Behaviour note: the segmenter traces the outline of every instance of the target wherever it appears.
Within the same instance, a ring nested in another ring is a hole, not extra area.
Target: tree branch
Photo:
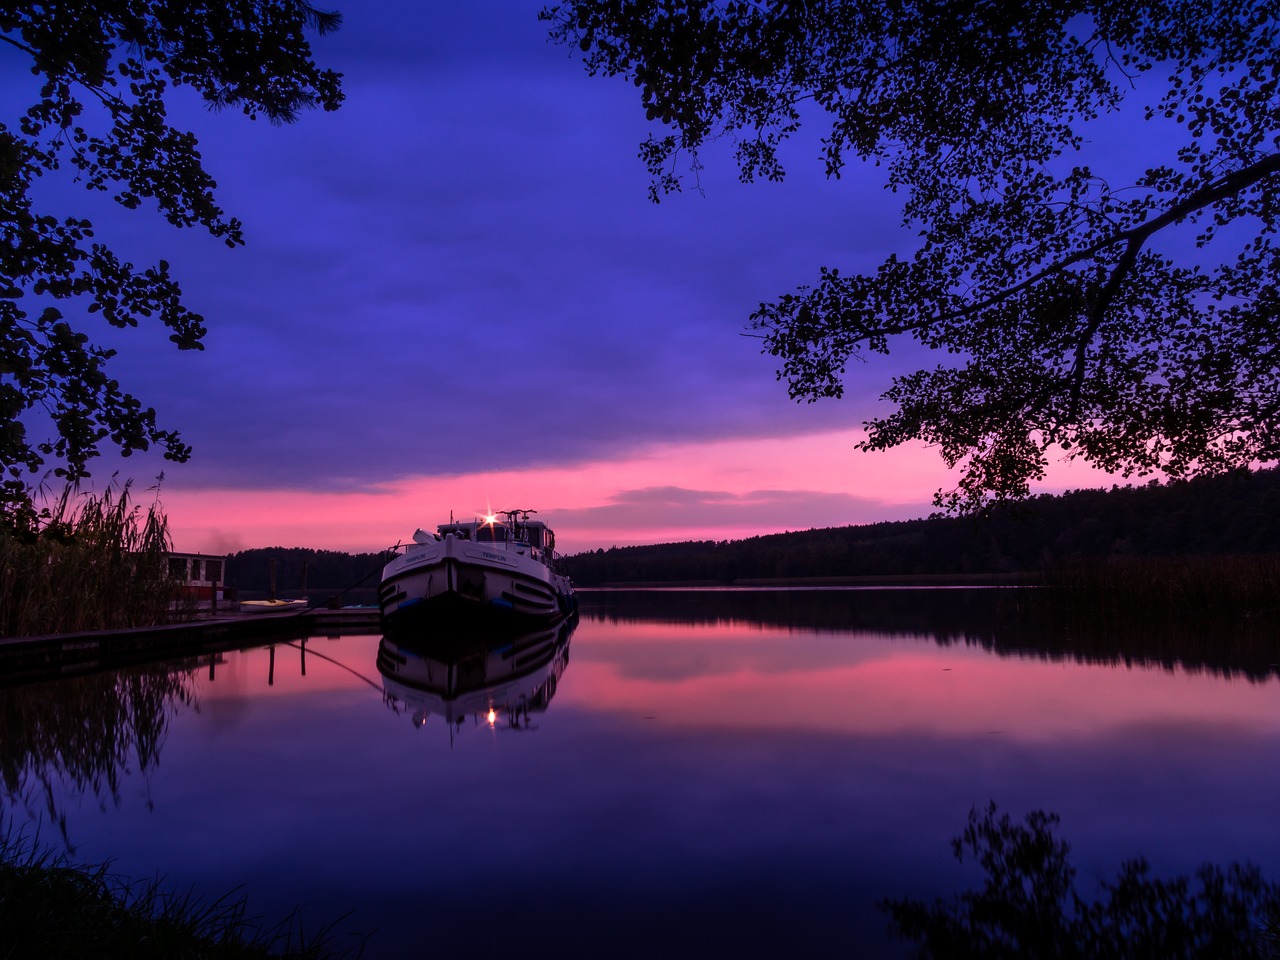
[[[1226,175],[1175,204],[1158,216],[1126,230],[1118,231],[1061,260],[1054,262],[1031,276],[982,300],[959,309],[918,320],[868,330],[859,338],[893,335],[915,331],[937,323],[965,319],[992,307],[1052,276],[1065,272],[1069,267],[1081,263],[1114,246],[1124,244],[1126,249],[1104,289],[1103,310],[1118,292],[1120,282],[1132,269],[1132,260],[1153,234],[1184,219],[1194,213],[1240,192],[1257,183],[1280,173],[1280,154],[1272,154],[1246,167]],[[1091,310],[1089,336],[1096,331],[1102,320],[1102,315]]]
[[[1256,183],[1280,172],[1280,154],[1272,154],[1247,167],[1240,169],[1197,191],[1153,219],[1102,239],[1070,256],[1051,265],[1022,281],[993,295],[985,300],[952,313],[939,315],[928,323],[963,318],[994,305],[1054,274],[1061,273],[1071,266],[1084,261],[1117,244],[1137,244],[1139,248],[1156,232],[1182,220],[1194,213],[1240,192]]]
[[[1132,272],[1137,256],[1145,242],[1146,237],[1134,237],[1130,241],[1096,300],[1088,308],[1087,315],[1090,321],[1080,335],[1077,343],[1071,377],[1072,382],[1069,411],[1069,417],[1074,420],[1078,414],[1080,397],[1084,381],[1088,347],[1104,319],[1106,311],[1127,275]]]

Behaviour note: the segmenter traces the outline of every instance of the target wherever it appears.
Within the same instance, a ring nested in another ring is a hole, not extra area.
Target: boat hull
[[[554,622],[572,613],[573,595],[567,579],[558,575],[538,559],[534,550],[457,539],[449,535],[436,542],[415,545],[388,564],[384,570],[379,596],[384,631],[394,633],[414,632],[434,627],[523,625]]]
[[[309,605],[307,600],[255,600],[241,601],[239,605],[240,612],[244,614],[269,614],[287,612],[300,612],[307,609]]]

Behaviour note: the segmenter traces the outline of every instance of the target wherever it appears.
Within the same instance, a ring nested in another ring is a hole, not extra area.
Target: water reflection
[[[1104,666],[1072,632],[1005,632],[998,591],[808,591],[584,593],[581,624],[504,641],[459,636],[390,643],[372,634],[228,652],[225,656],[35,688],[0,690],[0,771],[46,763],[44,780],[30,774],[13,819],[43,817],[46,790],[71,818],[79,856],[135,877],[165,875],[170,886],[216,897],[242,884],[256,914],[279,918],[301,903],[321,919],[351,915],[351,930],[379,929],[365,954],[370,960],[419,954],[428,930],[434,952],[489,956],[816,956],[903,957],[908,945],[889,941],[877,900],[930,902],[974,887],[982,879],[947,854],[967,811],[995,799],[1016,818],[1033,809],[1058,811],[1084,886],[1138,854],[1149,856],[1155,876],[1190,874],[1200,862],[1256,861],[1270,878],[1280,876],[1280,766],[1280,683],[1232,680],[1253,662],[1216,636],[1201,638],[1223,670],[1151,669],[1144,641],[1096,635],[1135,666]],[[529,944],[549,915],[564,919],[552,942]],[[118,701],[128,721],[85,717]],[[1195,645],[1170,649],[1177,663],[1194,662]],[[472,731],[466,749],[449,749],[457,730]],[[498,733],[535,727],[536,738]]]
[[[887,900],[881,903],[899,936],[917,942],[917,960],[985,960],[995,955],[1020,958],[1206,958],[1276,958],[1280,945],[1280,885],[1266,881],[1256,864],[1202,865],[1194,877],[1156,877],[1143,857],[1125,861],[1113,881],[1103,883],[1096,902],[1080,893],[1068,843],[1057,836],[1058,815],[1034,810],[1019,824],[992,802],[984,812],[972,809],[966,830],[951,842],[956,861],[973,860],[985,873],[983,886],[945,901]]]
[[[1259,617],[1220,618],[1206,624],[1150,608],[1133,609],[1121,623],[1113,611],[1099,612],[1086,603],[1064,602],[1055,593],[1035,588],[835,588],[580,590],[582,614],[612,624],[660,623],[696,626],[737,625],[830,632],[872,632],[885,637],[930,638],[936,645],[973,647],[1002,656],[1105,665],[1146,665],[1261,681],[1280,676],[1274,619]]]
[[[39,808],[58,829],[67,847],[72,850],[62,796],[69,791],[74,796],[92,796],[102,803],[119,804],[121,776],[133,766],[147,784],[167,736],[170,720],[180,709],[195,705],[195,660],[162,668],[144,668],[0,690],[0,779],[8,806],[25,808],[29,815]]]
[[[434,714],[452,729],[461,726],[468,717],[494,728],[534,730],[533,716],[546,710],[568,662],[569,641],[577,621],[573,620],[513,636],[488,637],[481,635],[434,635],[413,639],[384,637],[379,645],[377,667],[383,678],[386,703],[395,713],[408,714],[415,728],[424,726]]]

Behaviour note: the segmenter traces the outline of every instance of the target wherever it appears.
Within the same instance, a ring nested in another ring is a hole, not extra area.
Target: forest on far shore
[[[1120,556],[1226,555],[1280,553],[1280,468],[1171,482],[1076,491],[997,506],[986,516],[944,517],[808,530],[725,541],[700,541],[602,549],[567,557],[565,566],[577,585],[664,582],[730,583],[760,579],[989,575],[1043,570],[1066,563]]]
[[[699,541],[602,549],[565,557],[566,570],[581,587],[618,583],[681,582],[729,583],[760,579],[989,575],[1043,570],[1063,563],[1119,556],[1225,555],[1280,553],[1280,468],[1180,481],[1045,495],[996,508],[985,517],[944,517],[808,530],[725,541]],[[273,560],[279,592],[297,594],[305,581],[309,593],[343,594],[346,602],[371,602],[386,554],[275,547],[241,551],[227,557],[227,585],[247,594],[267,593]]]

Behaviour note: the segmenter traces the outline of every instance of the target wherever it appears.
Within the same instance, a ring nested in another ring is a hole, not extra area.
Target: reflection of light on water
[[[496,719],[496,711],[492,708],[490,708],[487,715],[487,719],[490,726],[494,726]]]

